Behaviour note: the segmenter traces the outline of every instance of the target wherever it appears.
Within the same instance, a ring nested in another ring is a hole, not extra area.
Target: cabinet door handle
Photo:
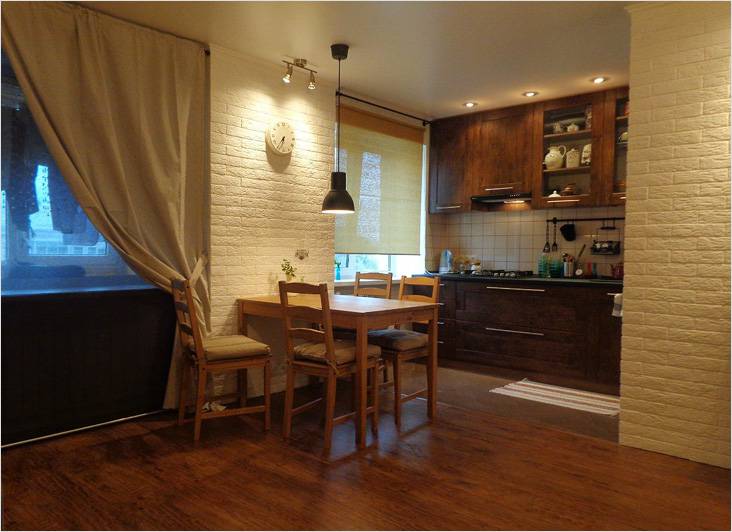
[[[508,333],[525,335],[538,336],[544,336],[544,333],[536,332],[522,331],[505,329],[497,328],[485,327],[485,330],[489,331],[500,332],[504,332]]]
[[[545,292],[546,290],[545,289],[529,288],[522,288],[504,287],[486,286],[485,289],[496,290],[518,291],[539,292]]]
[[[437,343],[438,344],[444,344],[444,341],[442,341],[438,340]]]
[[[456,209],[461,208],[462,206],[462,204],[456,204],[458,205],[440,206],[436,207],[437,210]]]
[[[439,302],[436,304],[443,306],[446,304],[443,302]]]
[[[440,287],[444,287],[445,285],[445,283],[440,283],[439,285]]]
[[[514,187],[512,186],[505,186],[503,187],[497,187],[485,188],[485,191],[492,191],[509,190],[513,190]]]
[[[438,321],[437,324],[439,325],[443,325],[446,323],[443,321]]]
[[[620,295],[623,293],[607,293],[607,296],[614,297],[618,295]]]

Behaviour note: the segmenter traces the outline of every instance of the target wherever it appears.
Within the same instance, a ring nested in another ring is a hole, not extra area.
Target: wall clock
[[[292,153],[295,141],[294,130],[290,124],[284,121],[277,121],[270,125],[266,131],[266,144],[275,154],[282,155],[288,155]]]

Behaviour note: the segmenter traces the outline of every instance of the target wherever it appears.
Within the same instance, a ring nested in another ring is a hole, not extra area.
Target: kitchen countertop
[[[430,272],[426,275],[432,276],[437,275],[446,280],[477,282],[496,282],[519,283],[529,283],[546,284],[564,286],[610,286],[623,288],[623,280],[609,279],[561,278],[547,278],[536,276],[516,278],[494,277],[451,273],[445,274],[439,274],[435,272]]]

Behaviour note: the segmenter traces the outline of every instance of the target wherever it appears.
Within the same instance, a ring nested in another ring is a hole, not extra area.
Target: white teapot
[[[544,162],[548,170],[552,170],[562,168],[564,161],[564,157],[567,151],[565,145],[561,145],[557,146],[549,146],[549,151],[544,158]]]

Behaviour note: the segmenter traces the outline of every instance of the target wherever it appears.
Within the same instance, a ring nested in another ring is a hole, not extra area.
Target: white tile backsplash
[[[435,270],[439,265],[439,256],[443,249],[450,249],[455,256],[466,255],[479,259],[485,269],[516,269],[537,271],[537,263],[546,239],[546,220],[556,217],[560,219],[624,217],[625,207],[600,207],[592,208],[537,210],[514,212],[480,212],[451,215],[430,215],[428,219],[427,244],[427,267]],[[624,256],[594,256],[590,254],[589,248],[603,221],[576,222],[577,240],[569,242],[564,239],[559,230],[563,223],[557,223],[557,242],[560,253],[566,252],[576,257],[583,244],[587,246],[580,262],[592,261],[599,264],[600,275],[611,275],[610,264],[622,261]],[[607,240],[624,239],[624,221],[617,221],[618,232],[606,232],[602,239]],[[549,223],[549,242],[553,243],[553,225]]]

